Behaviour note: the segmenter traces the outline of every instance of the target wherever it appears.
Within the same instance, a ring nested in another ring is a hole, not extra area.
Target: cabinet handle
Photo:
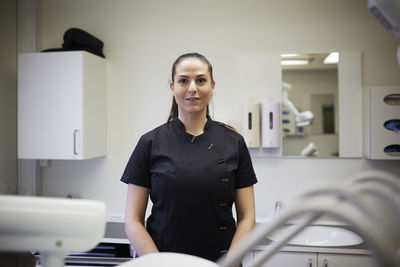
[[[78,134],[79,132],[76,128],[74,131],[74,155],[78,155],[79,154],[78,141]]]
[[[308,261],[309,267],[312,267],[312,259],[310,257]]]
[[[324,265],[324,267],[328,267],[328,262],[325,258],[323,263]]]

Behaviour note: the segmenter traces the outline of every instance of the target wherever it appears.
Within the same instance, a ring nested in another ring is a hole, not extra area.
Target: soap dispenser
[[[247,146],[250,148],[260,147],[260,102],[248,102],[243,104],[242,113],[242,134]]]
[[[261,114],[262,120],[262,147],[269,148],[276,148],[280,147],[281,141],[281,133],[280,120],[281,107],[280,103],[268,103],[262,103],[262,116]]]

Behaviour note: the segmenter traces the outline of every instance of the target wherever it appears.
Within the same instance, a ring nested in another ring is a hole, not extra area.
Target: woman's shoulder
[[[142,142],[151,142],[156,138],[157,138],[161,135],[167,134],[168,132],[168,127],[167,123],[163,123],[165,124],[160,125],[149,131],[143,134],[140,139],[141,139]]]
[[[229,125],[219,121],[214,121],[215,125],[216,125],[218,130],[223,131],[225,135],[234,139],[238,140],[242,140],[243,138],[241,134],[233,127]]]

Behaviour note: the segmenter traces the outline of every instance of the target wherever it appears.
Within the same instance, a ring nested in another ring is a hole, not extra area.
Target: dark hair
[[[198,53],[187,53],[178,57],[175,61],[172,66],[171,77],[171,82],[174,83],[174,78],[176,70],[176,66],[182,61],[189,58],[194,58],[199,60],[207,64],[209,73],[210,73],[211,81],[214,82],[213,77],[213,69],[211,64],[206,57]],[[176,102],[174,96],[172,99],[172,104],[169,116],[167,121],[167,125],[173,119],[177,118],[178,116],[178,106]],[[207,105],[207,107],[206,114],[209,115],[209,109]]]

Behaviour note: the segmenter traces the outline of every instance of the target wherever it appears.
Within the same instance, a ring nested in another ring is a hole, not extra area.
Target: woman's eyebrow
[[[190,75],[182,74],[178,74],[177,77],[179,77],[188,78],[189,76]],[[196,75],[196,77],[208,77],[208,75],[206,74],[200,74]]]

